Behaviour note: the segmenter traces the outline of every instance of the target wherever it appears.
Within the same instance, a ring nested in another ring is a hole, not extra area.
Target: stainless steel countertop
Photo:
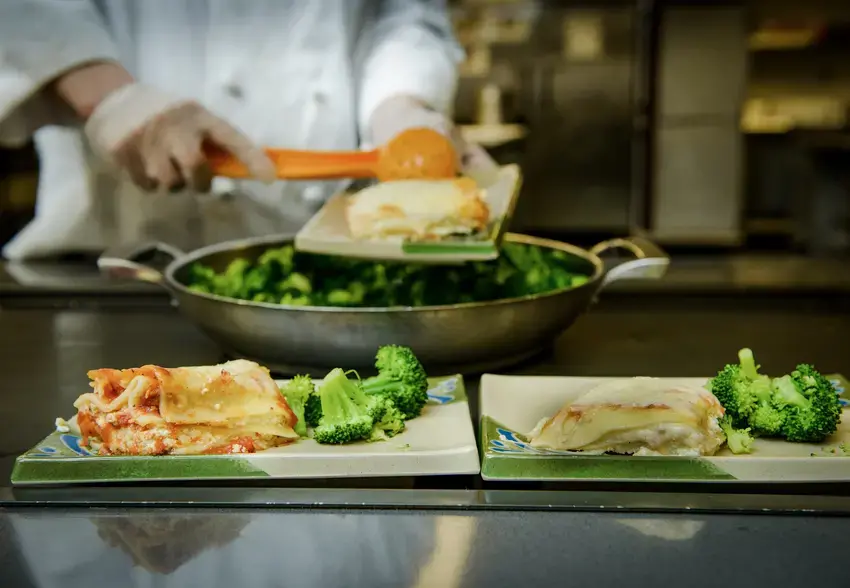
[[[847,519],[683,513],[657,514],[570,512],[462,512],[398,510],[377,512],[264,510],[64,510],[60,512],[37,510],[0,511],[0,578],[4,587],[87,588],[94,586],[202,586],[209,588],[240,586],[405,587],[554,586],[688,586],[694,588],[724,586],[840,586],[846,582]]]

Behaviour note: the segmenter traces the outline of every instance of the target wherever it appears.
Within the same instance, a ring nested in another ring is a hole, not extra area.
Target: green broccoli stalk
[[[298,419],[294,429],[297,434],[302,437],[307,437],[307,423],[305,419],[305,406],[309,399],[315,395],[315,387],[311,378],[306,375],[297,375],[281,387],[281,392],[290,408]]]
[[[837,392],[829,380],[808,364],[799,364],[784,383],[789,380],[797,394],[793,395],[788,384],[782,383],[783,392],[781,399],[785,403],[784,408],[786,415],[781,433],[790,441],[818,443],[837,431],[841,418],[842,409]]]
[[[314,438],[319,444],[343,444],[370,438],[374,423],[375,402],[365,395],[359,382],[350,380],[341,368],[335,368],[328,373],[319,385],[322,413],[318,426],[314,430]]]
[[[391,401],[403,416],[405,420],[418,417],[427,401],[428,382],[425,371],[418,359],[410,348],[396,345],[389,345],[378,348],[376,358],[377,376],[363,380],[363,390],[370,396],[383,397]]]
[[[751,453],[754,439],[750,433],[750,429],[736,429],[733,425],[732,421],[729,417],[725,416],[717,421],[726,437],[726,442],[728,447],[733,454],[744,454]]]

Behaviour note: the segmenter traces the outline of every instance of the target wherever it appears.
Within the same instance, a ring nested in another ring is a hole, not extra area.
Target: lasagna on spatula
[[[78,411],[76,419],[83,445],[102,455],[177,455],[231,453],[251,453],[291,442],[299,438],[293,429],[296,419],[266,368],[248,360],[237,360],[214,366],[167,368],[151,365],[122,370],[99,369],[88,372],[93,391],[80,396],[74,404]]]

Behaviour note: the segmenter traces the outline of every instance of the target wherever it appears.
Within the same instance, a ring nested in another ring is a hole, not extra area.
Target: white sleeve
[[[447,114],[451,108],[457,84],[457,67],[463,56],[463,52],[455,40],[445,0],[382,0],[375,18],[366,23],[359,47],[358,120],[361,133],[367,129],[372,113],[385,99],[398,95],[406,95],[418,98],[436,110]]]
[[[91,61],[117,58],[118,52],[94,3],[89,0],[0,0],[0,144],[10,146],[20,145],[28,141],[36,130],[44,125],[60,123],[63,109],[58,107],[59,101],[41,92],[43,86],[70,68]]]

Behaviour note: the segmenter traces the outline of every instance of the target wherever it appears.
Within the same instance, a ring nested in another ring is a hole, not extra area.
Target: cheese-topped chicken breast
[[[484,229],[489,219],[489,210],[476,183],[467,177],[442,181],[408,180],[381,183],[368,187],[349,197],[346,213],[349,229],[353,237],[359,239],[382,239],[392,237],[400,237],[416,240],[433,240],[452,235],[468,235]]]
[[[587,452],[596,454],[605,453],[644,455],[713,455],[724,442],[725,437],[718,423],[724,412],[723,407],[711,393],[700,387],[671,385],[668,381],[656,378],[638,377],[604,381],[563,406],[555,415],[540,422],[529,435],[533,447]]]

